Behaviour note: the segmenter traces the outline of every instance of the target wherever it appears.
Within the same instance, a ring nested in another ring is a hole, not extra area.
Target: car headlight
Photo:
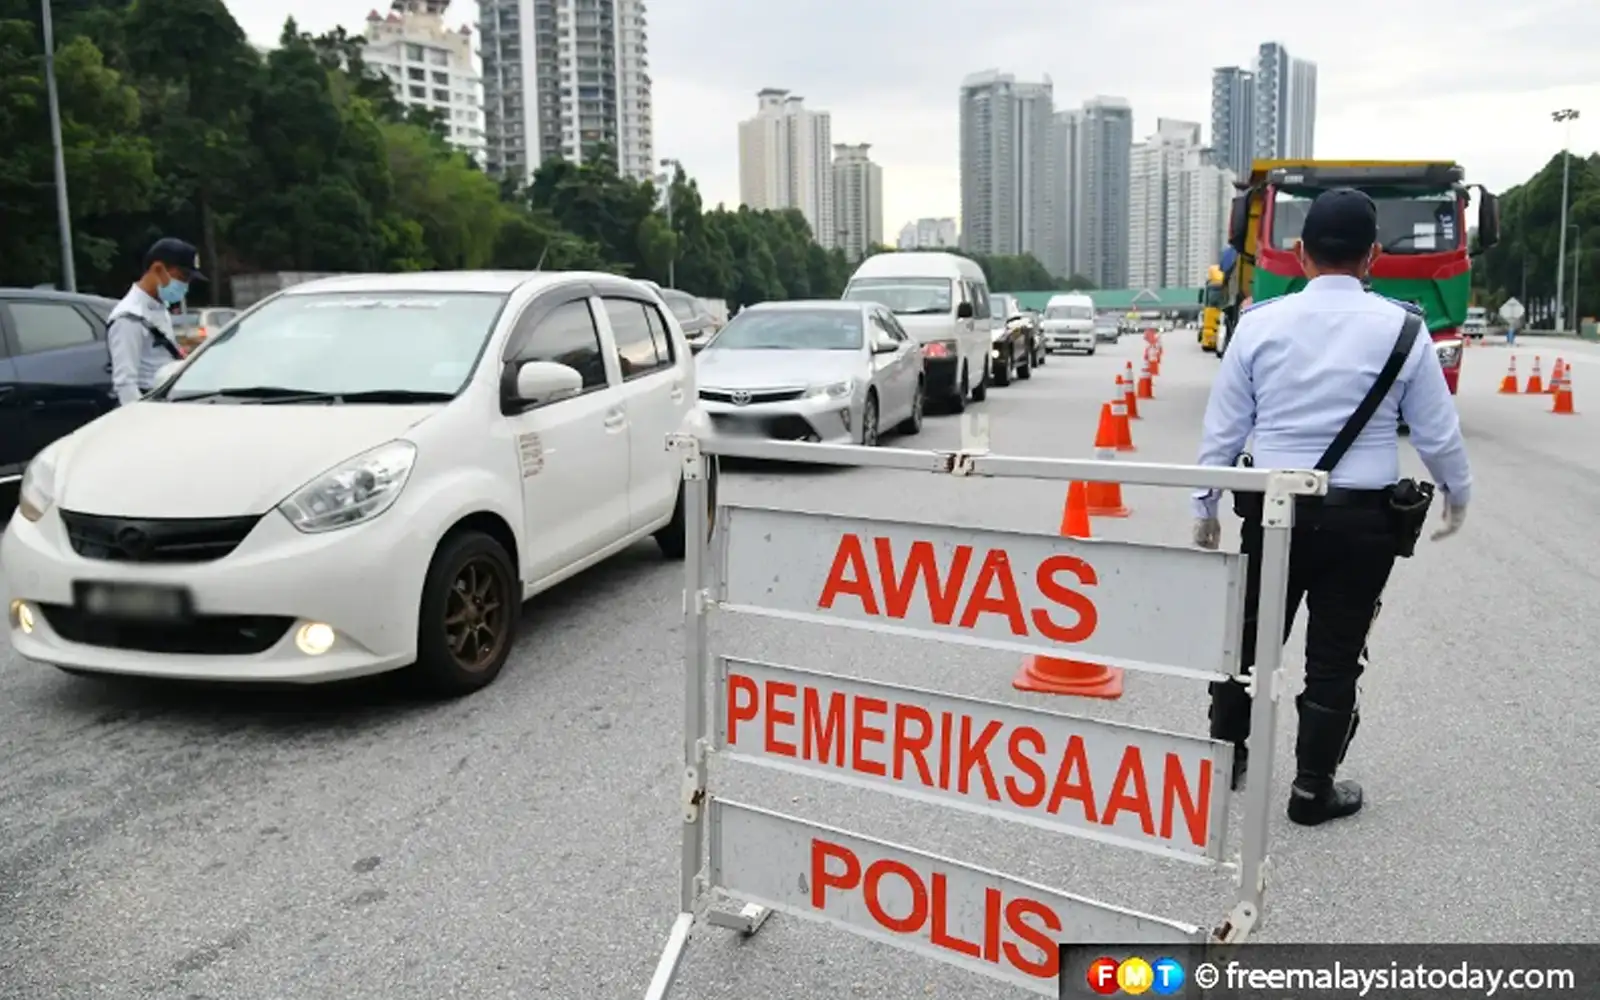
[[[852,395],[856,384],[853,379],[845,380],[825,385],[813,386],[808,393],[808,398],[815,399],[846,399]]]
[[[347,461],[320,475],[289,496],[277,508],[295,528],[306,533],[325,532],[365,522],[380,515],[395,503],[408,480],[416,455],[416,447],[409,442],[397,440],[380,446]]]
[[[1461,349],[1460,341],[1445,341],[1435,345],[1436,350],[1441,366],[1447,368],[1455,366],[1459,360]]]
[[[54,459],[48,449],[31,460],[25,470],[19,489],[17,511],[26,521],[35,522],[41,519],[55,501],[54,489],[55,469]]]

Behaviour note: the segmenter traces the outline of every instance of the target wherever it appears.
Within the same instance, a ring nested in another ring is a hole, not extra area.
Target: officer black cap
[[[177,238],[167,237],[159,240],[150,247],[145,256],[144,263],[146,270],[156,262],[187,272],[191,281],[203,281],[207,278],[200,270],[200,259],[196,247],[188,242]]]
[[[1363,192],[1350,188],[1335,188],[1322,193],[1313,202],[1305,218],[1301,238],[1308,255],[1314,260],[1332,263],[1340,263],[1360,259],[1377,241],[1377,209],[1371,198]]]

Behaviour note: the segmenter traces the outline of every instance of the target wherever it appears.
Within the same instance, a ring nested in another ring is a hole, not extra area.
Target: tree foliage
[[[312,36],[288,20],[276,48],[264,56],[252,47],[222,0],[52,0],[75,263],[80,289],[119,295],[135,274],[142,251],[159,235],[178,235],[198,244],[211,281],[194,292],[227,302],[230,275],[266,271],[380,271],[478,268],[607,270],[666,283],[740,307],[760,300],[839,296],[854,266],[841,252],[819,247],[800,212],[707,208],[695,180],[678,170],[664,185],[621,176],[608,150],[581,165],[552,160],[523,185],[494,179],[446,142],[446,122],[402,106],[388,81],[365,64],[362,39],[340,30]],[[53,283],[61,272],[38,0],[0,1],[0,285]],[[976,257],[997,292],[1089,287],[1085,279],[1052,277],[1031,255]]]
[[[1564,155],[1556,154],[1532,179],[1501,194],[1501,236],[1498,244],[1476,260],[1473,277],[1481,304],[1494,311],[1511,296],[1519,299],[1527,311],[1525,325],[1550,327],[1554,320],[1554,302],[1560,246],[1561,193]],[[1571,157],[1568,199],[1564,317],[1570,317],[1575,276],[1578,284],[1579,316],[1600,316],[1600,155]]]

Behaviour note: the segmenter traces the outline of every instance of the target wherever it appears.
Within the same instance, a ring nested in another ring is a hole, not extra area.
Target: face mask
[[[181,303],[185,298],[189,283],[174,278],[165,285],[161,286],[159,290],[160,300],[169,306]]]

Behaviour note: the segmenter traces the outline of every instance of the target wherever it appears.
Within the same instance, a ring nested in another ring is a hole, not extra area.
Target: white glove
[[[1467,505],[1452,505],[1447,502],[1444,512],[1444,527],[1436,531],[1430,536],[1432,541],[1437,541],[1453,535],[1458,532],[1464,523],[1467,515]]]
[[[1208,550],[1215,550],[1219,548],[1221,531],[1220,521],[1216,518],[1198,518],[1194,521],[1193,536],[1194,543],[1199,547]]]

